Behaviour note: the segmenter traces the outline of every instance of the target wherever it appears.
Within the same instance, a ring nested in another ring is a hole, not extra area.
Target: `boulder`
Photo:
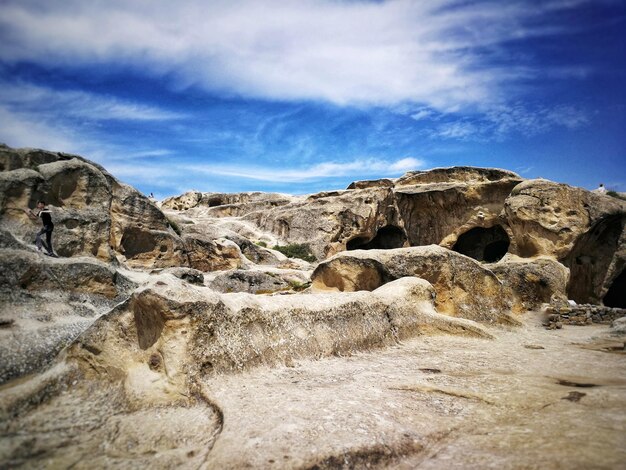
[[[408,276],[415,276],[426,280],[432,284],[436,293],[435,304],[437,311],[444,314],[485,322],[517,323],[507,315],[511,305],[503,285],[496,275],[473,259],[436,245],[388,250],[362,250],[340,253],[318,265],[312,275],[312,289],[317,290],[333,290],[347,292],[364,290],[371,291],[393,280]]]
[[[161,270],[156,270],[158,273],[169,274],[195,285],[204,285],[205,278],[204,277],[204,273],[201,271],[196,269],[184,267],[174,267],[170,268],[166,268]]]
[[[267,269],[248,269],[246,270],[240,269],[217,274],[207,285],[212,289],[216,291],[225,293],[240,292],[245,292],[253,294],[265,294],[284,291],[298,291],[303,290],[309,286],[309,275],[305,272],[299,270],[289,269],[275,269],[271,270]]]
[[[509,255],[499,262],[487,266],[502,282],[508,295],[513,301],[512,310],[516,313],[539,309],[543,304],[556,302],[567,303],[567,285],[569,278],[569,269],[557,261],[551,258],[522,259],[513,255]]]
[[[212,239],[208,237],[203,237],[199,235],[184,235],[183,240],[186,248],[189,265],[193,268],[204,272],[235,269],[241,267],[243,261],[241,252],[237,244],[225,239]]]

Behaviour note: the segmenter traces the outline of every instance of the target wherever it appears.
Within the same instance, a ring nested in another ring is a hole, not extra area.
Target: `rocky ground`
[[[442,336],[417,337],[387,348],[316,360],[305,359],[274,367],[260,367],[244,373],[217,375],[201,381],[200,398],[192,405],[165,405],[128,410],[116,402],[119,389],[100,390],[95,383],[77,388],[73,381],[64,386],[58,395],[2,425],[1,461],[19,468],[139,468],[382,468],[620,468],[625,460],[626,390],[625,334],[613,335],[607,326],[571,327],[555,331],[544,330],[539,314],[527,314],[522,328],[489,328],[494,339]],[[1,390],[5,395],[22,384],[12,384]]]
[[[117,180],[103,168],[79,156],[0,145],[0,468],[620,468],[626,456],[625,304],[626,204],[620,199],[544,180],[525,180],[506,170],[460,167],[411,172],[400,178],[354,182],[348,189],[303,196],[255,193],[226,194],[191,192],[157,203]],[[32,234],[36,228],[21,211],[42,197],[50,204],[55,224],[54,245],[61,259],[47,257],[33,250]]]

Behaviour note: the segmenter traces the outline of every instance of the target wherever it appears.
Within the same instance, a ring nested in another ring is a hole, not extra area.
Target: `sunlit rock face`
[[[5,146],[0,149],[0,187],[2,195],[0,199],[0,227],[27,243],[32,243],[39,224],[29,220],[23,209],[34,208],[38,200],[43,200],[50,206],[55,227],[53,234],[53,246],[60,256],[93,256],[106,262],[119,257],[131,266],[144,267],[162,267],[183,265],[187,262],[181,239],[172,231],[163,213],[147,198],[133,188],[118,181],[101,167],[78,156],[30,149],[12,149]]]
[[[505,170],[459,167],[410,172],[400,178],[353,182],[346,190],[301,196],[255,193],[232,194],[191,192],[156,203],[115,179],[101,167],[78,156],[3,146],[0,155],[0,467],[251,468],[419,467],[443,452],[459,467],[520,465],[573,466],[615,468],[624,458],[612,443],[620,437],[613,424],[623,416],[619,355],[624,341],[621,321],[592,335],[567,328],[554,332],[541,328],[545,316],[555,329],[568,312],[592,312],[599,322],[620,317],[622,309],[572,304],[567,299],[623,308],[626,257],[625,206],[620,200],[544,180],[525,180]],[[55,259],[36,252],[31,241],[38,226],[20,211],[43,197],[53,210]],[[596,453],[577,452],[590,438]],[[545,420],[528,421],[528,411],[547,415]]]

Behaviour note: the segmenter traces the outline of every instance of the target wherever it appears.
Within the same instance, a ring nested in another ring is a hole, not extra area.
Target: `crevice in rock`
[[[604,305],[609,307],[616,308],[626,308],[626,270],[624,270],[616,277],[612,283],[603,299]]]
[[[475,227],[460,235],[453,248],[454,251],[463,254],[479,261],[492,262],[499,261],[507,252],[510,244],[510,240],[505,230],[499,224],[489,228]]]

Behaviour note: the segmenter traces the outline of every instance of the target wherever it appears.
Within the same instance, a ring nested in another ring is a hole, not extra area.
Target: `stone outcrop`
[[[150,201],[134,189],[119,182],[101,167],[78,156],[31,149],[12,149],[5,146],[0,149],[0,164],[4,169],[0,174],[0,227],[27,243],[31,243],[40,224],[29,219],[22,210],[34,207],[39,199],[45,200],[51,207],[54,226],[53,246],[60,256],[93,256],[108,262],[119,256],[131,266],[140,267],[155,267],[180,266],[186,263],[181,239],[169,228],[168,221],[160,210]]]
[[[568,297],[580,303],[600,303],[626,265],[626,203],[616,198],[545,180],[529,180],[517,186],[505,202],[505,213],[514,241],[510,251],[524,257],[532,257],[540,255],[552,256],[571,270],[568,288]]]
[[[133,294],[131,299],[101,319],[72,346],[69,356],[108,378],[119,378],[123,373],[127,396],[141,397],[144,387],[157,388],[169,401],[186,388],[194,376],[237,371],[264,364],[269,365],[306,357],[320,357],[383,346],[418,334],[440,332],[489,337],[476,323],[439,314],[433,309],[433,289],[427,281],[414,278],[405,278],[387,284],[371,292],[302,294],[269,297],[244,294],[221,295],[184,283],[151,284]]]
[[[208,214],[218,217],[231,216],[242,216],[251,212],[254,212],[288,204],[296,199],[292,196],[276,193],[249,192],[245,193],[203,193],[195,191],[190,191],[180,196],[172,197],[166,199],[160,204],[163,209],[167,209],[181,211],[185,211],[199,207],[204,207],[209,208]]]
[[[0,244],[0,324],[4,325],[0,330],[0,384],[21,376],[40,370],[49,364],[60,350],[72,341],[81,333],[99,316],[129,295],[138,285],[109,265],[93,258],[83,257],[56,259],[44,256],[23,248],[20,242],[14,239],[11,248],[4,243]]]
[[[365,290],[370,291],[393,280],[408,276],[415,276],[426,280],[432,284],[436,293],[435,304],[438,312],[453,316],[487,322],[517,323],[506,314],[511,308],[501,281],[490,271],[474,260],[465,256],[435,245],[423,247],[416,247],[405,249],[343,252],[319,264],[312,276],[312,288],[318,290],[336,290],[344,292]]]
[[[91,467],[240,468],[415,467],[454,462],[455,466],[535,466],[543,452],[553,457],[546,466],[599,464],[592,451],[570,456],[589,439],[608,469],[625,459],[611,443],[620,437],[613,425],[623,412],[617,353],[623,354],[623,321],[599,342],[567,327],[555,334],[537,327],[544,312],[548,328],[607,322],[625,314],[624,305],[626,252],[625,205],[618,200],[542,180],[527,181],[505,170],[459,167],[410,172],[400,178],[353,182],[348,189],[298,197],[256,193],[229,194],[190,192],[157,205],[95,164],[77,156],[2,146],[0,154],[0,467]],[[35,252],[32,246],[33,225],[20,210],[42,197],[52,205],[58,260]],[[546,417],[522,437],[517,430],[528,429],[528,409]],[[316,255],[317,263],[284,256],[275,246],[292,256],[307,257],[307,246]],[[577,438],[559,437],[563,425],[578,431]],[[568,297],[607,304],[574,306]],[[564,396],[564,387],[584,387],[589,394],[573,391]],[[568,377],[574,373],[594,378]]]
[[[501,280],[505,288],[506,296],[513,301],[512,312],[519,313],[540,309],[543,304],[559,302],[563,304],[567,299],[567,286],[569,278],[569,269],[553,259],[548,257],[531,259],[525,259],[509,255],[498,263],[488,265],[489,269]]]
[[[295,269],[273,268],[259,269],[235,270],[218,273],[207,284],[210,288],[216,291],[225,293],[238,292],[245,292],[253,294],[266,294],[278,292],[295,291],[301,291],[307,288],[310,284],[309,280],[310,272]]]

